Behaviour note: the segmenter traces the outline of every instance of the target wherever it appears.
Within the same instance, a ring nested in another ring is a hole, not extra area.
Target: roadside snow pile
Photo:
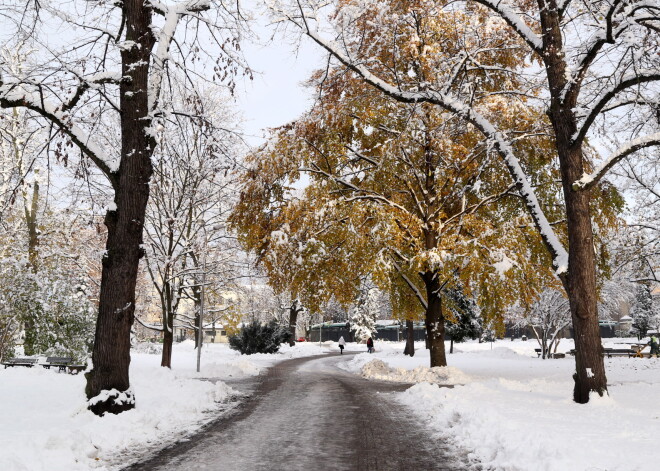
[[[383,361],[379,359],[374,359],[362,367],[361,374],[366,378],[397,382],[418,383],[425,382],[445,385],[450,384],[464,384],[470,381],[470,377],[454,367],[434,367],[432,368],[419,366],[412,370],[408,370],[404,368],[394,368],[389,366]]]
[[[196,352],[193,341],[174,345],[171,369],[160,367],[162,347],[158,344],[141,344],[131,351],[130,379],[136,402],[136,409],[117,415],[95,416],[86,409],[85,380],[83,375],[60,374],[55,370],[47,370],[40,367],[0,369],[0,444],[0,470],[23,471],[66,471],[113,470],[122,468],[151,450],[159,449],[195,431],[236,402],[237,392],[220,380],[242,378],[257,375],[265,368],[285,359],[327,353],[328,349],[302,343],[292,347],[283,345],[280,354],[242,356],[224,344],[206,344],[202,350],[201,373],[196,373]]]
[[[605,359],[610,396],[602,397],[593,394],[588,404],[582,406],[572,401],[574,358],[543,360],[534,355],[535,342],[498,342],[503,348],[472,342],[460,344],[462,351],[448,356],[448,362],[470,376],[470,383],[450,389],[427,383],[414,385],[399,395],[400,402],[411,408],[423,423],[444,439],[467,451],[471,460],[478,461],[484,469],[496,471],[526,471],[532,469],[541,471],[656,471],[660,456],[656,438],[660,419],[660,359],[642,359],[619,357]],[[404,368],[412,372],[429,361],[428,353],[420,348],[414,358],[385,356],[379,370]],[[605,346],[620,348],[622,338],[604,341]],[[564,349],[572,347],[572,341],[565,341]]]
[[[262,372],[263,368],[251,361],[247,358],[230,359],[229,361],[214,361],[204,365],[202,372],[203,376],[209,378],[221,378],[225,379],[229,378],[251,376],[257,376]],[[191,371],[188,375],[191,376],[195,376],[196,372]]]
[[[222,382],[215,383],[179,377],[176,372],[163,368],[147,369],[132,369],[131,385],[136,397],[136,408],[123,414],[98,417],[87,410],[84,392],[85,381],[82,375],[74,376],[40,368],[13,368],[2,371],[0,383],[0,414],[3,418],[0,434],[3,451],[0,457],[0,469],[16,471],[67,471],[101,469],[127,464],[126,457],[121,457],[122,450],[147,449],[152,446],[160,446],[198,428],[206,421],[214,417],[221,404],[232,399],[236,392]]]

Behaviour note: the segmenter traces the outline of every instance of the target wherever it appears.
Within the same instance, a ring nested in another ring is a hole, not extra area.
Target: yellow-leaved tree
[[[316,73],[308,84],[316,89],[318,98],[313,108],[296,122],[275,131],[270,143],[248,158],[249,170],[242,175],[244,190],[233,219],[246,247],[259,253],[274,284],[305,294],[311,299],[332,295],[348,301],[355,292],[360,277],[368,273],[381,288],[389,291],[393,306],[402,318],[411,320],[422,314],[425,321],[431,366],[445,366],[445,324],[450,311],[443,306],[457,290],[476,301],[485,320],[500,323],[506,306],[515,303],[530,304],[542,287],[558,285],[542,240],[513,184],[498,160],[498,154],[476,129],[456,116],[430,104],[395,102],[340,64]],[[511,82],[506,88],[525,89],[521,74],[513,73],[526,66],[523,56],[516,53],[519,42],[502,24],[494,23],[488,35],[470,35],[470,24],[487,19],[480,7],[471,12],[437,11],[435,15],[407,15],[414,20],[391,29],[399,48],[394,55],[389,43],[374,31],[379,10],[361,12],[357,28],[380,74],[391,79],[413,76],[421,83],[435,83],[442,58],[465,54],[467,67],[475,63],[473,74],[483,83],[479,94],[474,94],[472,106],[503,129],[516,129],[515,150],[532,176],[536,192],[547,216],[555,218],[559,234],[563,234],[561,192],[545,115],[530,104],[524,94],[499,94],[503,82]],[[292,186],[303,170],[309,175],[310,185],[296,192]],[[390,17],[397,7],[408,13],[413,2],[397,2],[388,5]],[[604,220],[612,215],[603,204]]]

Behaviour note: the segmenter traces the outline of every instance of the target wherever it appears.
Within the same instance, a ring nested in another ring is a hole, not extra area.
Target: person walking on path
[[[650,349],[650,353],[649,358],[653,357],[655,355],[657,358],[660,354],[660,343],[657,336],[653,335],[650,339],[649,344],[651,348]]]
[[[368,352],[371,353],[375,352],[374,347],[374,343],[371,337],[369,337],[367,341]]]
[[[343,336],[341,336],[338,341],[339,346],[340,350],[340,354],[343,354],[343,351],[345,347],[346,343]]]

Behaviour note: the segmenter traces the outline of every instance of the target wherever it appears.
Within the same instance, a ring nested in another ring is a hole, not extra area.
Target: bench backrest
[[[70,357],[47,357],[47,363],[60,363],[64,364],[71,363],[74,359]]]
[[[14,364],[19,363],[31,364],[35,363],[39,360],[35,358],[12,358],[4,360],[4,363]]]

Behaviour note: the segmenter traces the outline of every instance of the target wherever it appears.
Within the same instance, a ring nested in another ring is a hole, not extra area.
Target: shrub
[[[253,321],[242,328],[238,334],[229,337],[229,344],[231,348],[247,355],[258,353],[274,353],[278,351],[281,343],[287,342],[290,334],[287,328],[279,325],[273,320],[264,325],[257,321]]]

